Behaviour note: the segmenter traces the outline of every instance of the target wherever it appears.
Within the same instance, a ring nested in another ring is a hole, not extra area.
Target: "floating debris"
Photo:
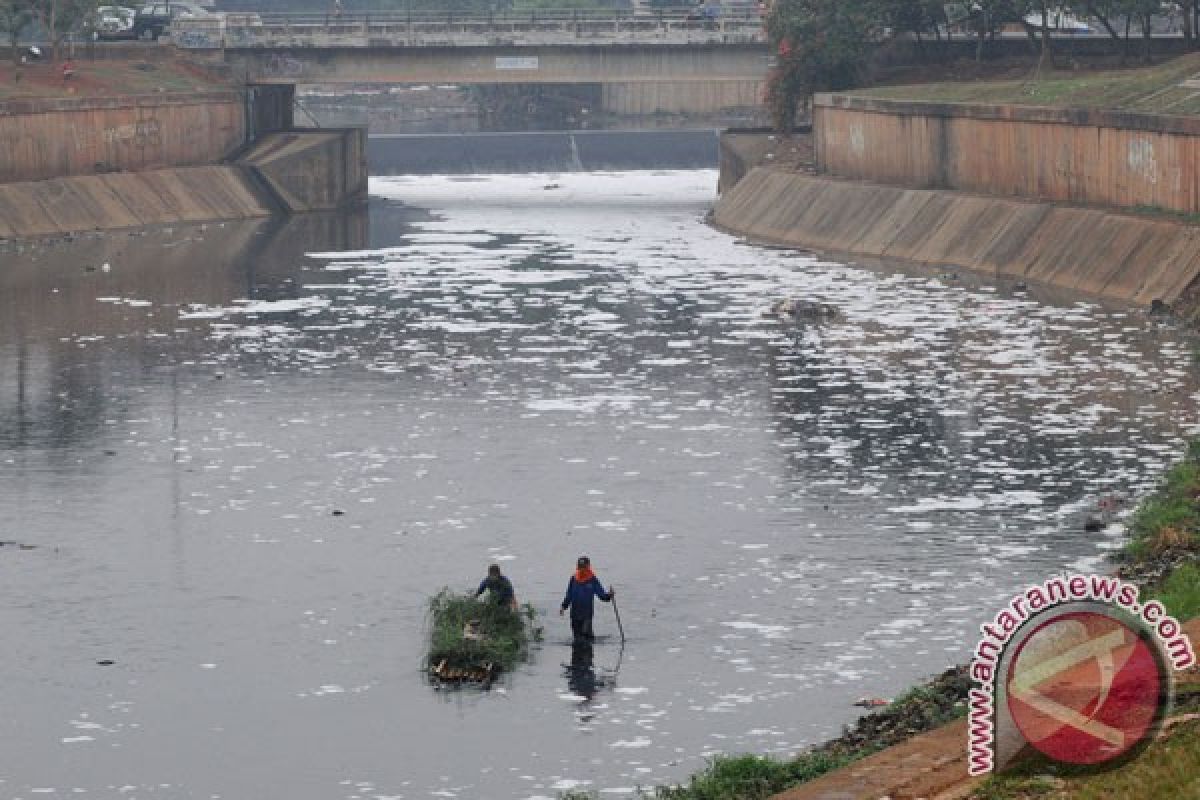
[[[793,298],[787,298],[775,302],[768,311],[764,312],[764,316],[781,318],[794,321],[805,320],[832,319],[839,315],[838,309],[834,306],[824,303]]]
[[[887,706],[892,702],[888,699],[875,697],[861,697],[853,703],[853,705],[866,708],[877,708]]]

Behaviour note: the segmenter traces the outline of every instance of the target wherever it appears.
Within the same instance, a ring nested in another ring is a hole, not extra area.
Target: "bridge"
[[[627,93],[627,112],[707,110],[759,104],[762,84],[771,63],[761,16],[752,9],[711,18],[683,11],[646,12],[580,10],[494,13],[489,15],[432,12],[349,14],[230,14],[209,18],[184,19],[173,23],[172,38],[175,46],[227,63],[236,76],[250,83],[305,83],[466,84],[533,83],[602,84],[608,94]]]

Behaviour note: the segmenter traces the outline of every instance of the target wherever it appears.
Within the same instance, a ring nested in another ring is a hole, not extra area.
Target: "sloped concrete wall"
[[[0,104],[0,183],[41,180],[69,176],[217,163],[244,145],[247,138],[246,108],[242,93],[233,90],[154,96],[11,100]]]
[[[1190,315],[1200,276],[1200,228],[1178,222],[1123,215],[1110,212],[945,191],[910,189],[838,180],[758,167],[720,197],[713,219],[719,227],[757,239],[794,246],[939,265],[955,265],[986,274],[1042,284],[1146,306],[1159,299]]]
[[[251,171],[273,192],[284,209],[292,213],[335,209],[363,200],[367,192],[366,129],[353,129],[292,131],[265,136],[238,161],[239,165]]]
[[[0,238],[15,239],[183,222],[195,222],[268,216],[276,210],[269,195],[257,189],[243,170],[231,166],[207,166],[128,173],[60,178],[51,180],[0,185]]]
[[[736,131],[723,131],[719,138],[719,170],[718,193],[723,194],[734,186],[755,167],[763,164],[777,142],[777,134],[767,129],[740,132]]]
[[[1200,119],[1109,111],[964,104],[903,102],[856,96],[816,95],[813,112],[817,167],[820,173],[918,188],[949,188],[998,195],[1127,208],[1148,207],[1191,213],[1200,212]]]

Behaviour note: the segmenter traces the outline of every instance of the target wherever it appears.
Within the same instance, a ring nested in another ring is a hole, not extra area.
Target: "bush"
[[[791,786],[812,780],[849,762],[851,758],[810,751],[788,762],[765,757],[746,755],[733,757],[721,756],[714,758],[703,772],[693,776],[687,786],[659,787],[654,795],[661,800],[763,800]]]
[[[1188,620],[1200,615],[1200,567],[1195,564],[1184,564],[1173,571],[1162,585],[1153,595],[1164,604],[1170,614],[1181,620]]]

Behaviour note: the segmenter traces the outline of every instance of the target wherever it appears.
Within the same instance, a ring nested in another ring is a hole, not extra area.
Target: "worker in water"
[[[498,565],[493,564],[488,567],[487,577],[480,584],[475,594],[475,598],[488,591],[490,601],[500,606],[516,610],[517,606],[513,585],[509,579],[503,575]]]
[[[560,608],[560,616],[570,609],[570,619],[573,636],[575,640],[591,641],[594,637],[592,626],[593,612],[593,598],[598,597],[605,602],[611,601],[615,595],[615,589],[606,591],[591,569],[590,560],[587,556],[581,556],[577,561],[577,569],[569,580],[564,598]]]

